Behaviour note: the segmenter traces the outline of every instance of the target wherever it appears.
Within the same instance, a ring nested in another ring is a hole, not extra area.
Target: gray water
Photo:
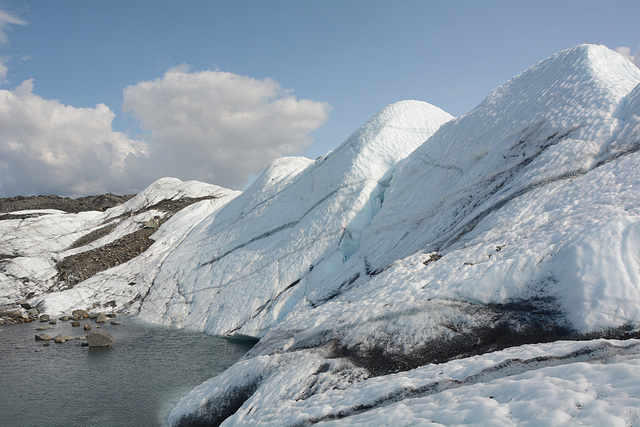
[[[0,426],[161,426],[168,411],[181,397],[194,387],[229,367],[251,348],[254,343],[233,341],[200,333],[149,325],[133,318],[117,318],[123,325],[104,324],[100,327],[114,336],[115,342],[111,348],[91,349],[80,345],[82,341],[76,340],[59,344],[49,341],[49,347],[34,339],[36,333],[44,332],[52,337],[56,335],[83,336],[87,333],[80,327],[71,328],[70,323],[58,321],[57,326],[38,322],[0,327]],[[35,331],[39,326],[52,326],[48,331]],[[93,321],[85,321],[92,325],[95,332],[96,325]]]

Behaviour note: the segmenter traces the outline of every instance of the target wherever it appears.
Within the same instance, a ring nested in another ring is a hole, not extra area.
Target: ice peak
[[[495,89],[479,107],[494,107],[506,102],[522,106],[525,99],[528,104],[537,104],[539,108],[548,106],[550,111],[555,111],[569,104],[587,109],[600,108],[606,105],[612,112],[618,101],[632,90],[640,80],[640,70],[619,54],[601,45],[584,44],[560,52],[542,61]]]

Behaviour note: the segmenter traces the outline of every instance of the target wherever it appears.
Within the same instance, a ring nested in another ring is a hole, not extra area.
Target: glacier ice
[[[221,335],[240,334],[260,337],[287,314],[327,277],[335,272],[357,249],[362,234],[380,208],[385,191],[397,163],[433,134],[441,124],[453,118],[439,109],[420,101],[404,101],[385,108],[361,127],[337,149],[314,162],[301,158],[286,158],[275,161],[247,190],[216,213],[215,219],[207,218],[164,260],[149,294],[143,301],[140,316],[150,321],[169,323]]]
[[[361,424],[397,420],[401,412],[408,422],[435,418],[445,423],[472,423],[479,420],[460,410],[485,390],[478,385],[461,398],[458,417],[450,417],[445,406],[433,406],[426,397],[407,409],[413,400],[399,392],[398,404],[382,405],[381,398],[368,395],[368,404],[358,403],[352,411],[327,390],[357,395],[360,386],[374,380],[403,384],[426,363],[490,352],[508,345],[583,336],[605,330],[620,333],[637,329],[640,319],[638,213],[639,164],[637,87],[640,82],[640,70],[603,46],[582,45],[550,57],[496,89],[474,111],[444,124],[395,168],[378,212],[359,236],[359,244],[346,260],[306,293],[287,317],[271,327],[257,345],[237,366],[188,394],[169,416],[171,421],[216,417],[211,408],[229,401],[234,389],[239,400],[226,420],[229,425],[281,420],[294,425],[339,419],[341,424]],[[598,405],[617,405],[633,419],[640,394],[632,382],[623,383],[624,391],[634,397],[628,401],[575,395],[593,412],[572,413],[570,399],[557,399],[556,406],[544,414],[538,410],[548,402],[535,397],[535,390],[559,392],[550,385],[584,379],[565,377],[566,369],[549,367],[503,380],[517,389],[531,387],[534,393],[514,398],[524,411],[495,422],[516,423],[539,416],[551,423],[578,420],[602,420],[605,413]],[[610,379],[630,371],[639,360],[635,352],[628,363],[615,361],[611,369],[586,366],[578,373],[588,379],[593,390],[599,377]],[[488,417],[493,400],[487,398],[475,407]],[[503,381],[490,392],[512,389]],[[444,399],[452,394],[444,389],[432,399]],[[582,366],[580,359],[570,361],[572,369]],[[508,414],[509,405],[495,408]],[[396,381],[396,371],[408,372]],[[489,356],[476,356],[485,364]]]

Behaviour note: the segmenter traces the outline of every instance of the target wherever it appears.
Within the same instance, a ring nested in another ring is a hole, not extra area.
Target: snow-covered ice
[[[405,422],[454,424],[479,422],[517,424],[537,419],[551,424],[572,422],[589,424],[601,422],[609,409],[619,410],[619,420],[637,420],[638,393],[633,381],[626,381],[619,394],[605,398],[608,381],[633,371],[638,359],[613,361],[611,366],[575,364],[572,371],[553,366],[476,385],[467,395],[458,390],[419,399],[381,406],[379,399],[354,405],[354,416],[346,417],[331,390],[344,390],[345,395],[377,377],[381,384],[396,380],[394,372],[420,367],[427,361],[445,361],[450,357],[479,354],[520,342],[550,341],[600,331],[637,331],[640,320],[639,198],[640,179],[638,86],[640,70],[603,46],[584,45],[556,54],[496,89],[473,112],[445,124],[396,167],[380,208],[360,234],[356,250],[320,282],[308,289],[289,315],[271,327],[251,353],[228,372],[195,390],[171,414],[172,421],[224,416],[218,409],[223,402],[236,402],[227,424],[272,423],[291,414],[291,424],[339,419],[339,423],[379,424]],[[557,396],[574,381],[587,387],[577,399],[587,410],[580,412],[568,397],[549,404],[544,389]],[[432,402],[453,394],[463,396],[452,410]],[[308,407],[314,400],[323,401],[317,414]],[[513,405],[490,398],[506,399],[513,393]],[[499,412],[491,419],[491,407]]]
[[[140,314],[144,319],[172,324],[222,335],[235,334],[262,336],[270,327],[278,322],[313,289],[342,266],[357,249],[363,232],[382,205],[386,189],[398,162],[412,151],[452,116],[426,103],[415,101],[405,101],[387,107],[367,122],[337,149],[315,162],[304,158],[285,158],[277,160],[243,193],[211,217],[202,221],[164,261],[149,294],[143,302]]]

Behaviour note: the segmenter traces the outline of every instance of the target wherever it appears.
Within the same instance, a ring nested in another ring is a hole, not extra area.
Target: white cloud
[[[622,46],[623,47],[619,47],[615,48],[615,51],[619,53],[627,59],[634,63],[639,69],[640,67],[640,47],[637,49],[634,55],[631,54],[631,49],[630,47]]]
[[[112,131],[113,112],[104,104],[99,104],[94,108],[76,108],[64,105],[54,100],[46,100],[33,94],[33,81],[27,80],[14,90],[0,90],[0,195],[50,194],[71,195],[93,194],[108,191],[122,191],[132,186],[131,177],[128,166],[136,156],[143,157],[146,149],[145,143],[132,140],[121,133]]]
[[[314,141],[308,135],[326,122],[330,108],[328,104],[309,100],[299,100],[271,79],[259,80],[230,73],[214,71],[190,72],[185,65],[168,71],[162,78],[127,87],[124,91],[123,107],[139,120],[143,129],[149,132],[149,142],[137,141],[111,129],[115,115],[107,105],[99,104],[94,108],[77,108],[33,95],[33,80],[27,80],[14,90],[0,90],[0,196],[40,194],[80,195],[107,192],[126,193],[139,191],[156,179],[166,176],[199,180],[236,188],[245,183],[248,177],[257,174],[274,159],[286,154],[295,154]],[[0,46],[8,43],[8,31],[11,25],[26,25],[25,21],[0,8]],[[7,84],[7,57],[0,57],[0,84]]]
[[[271,79],[259,80],[230,73],[208,71],[191,73],[184,69],[171,69],[160,79],[127,87],[124,91],[124,107],[140,120],[142,127],[148,131],[148,141],[138,141],[113,130],[112,124],[115,114],[107,105],[99,104],[92,108],[77,108],[33,94],[33,80],[27,80],[13,90],[0,90],[0,196],[40,194],[81,195],[106,192],[127,193],[139,191],[158,178],[171,175],[183,179],[195,179],[231,187],[238,187],[245,183],[249,175],[259,173],[271,161],[279,156],[298,152],[313,141],[308,135],[327,120],[329,104],[305,100],[298,100]]]
[[[0,9],[0,44],[6,45],[8,43],[8,39],[7,32],[11,24],[12,25],[26,25],[27,23],[23,20],[8,12],[4,10]]]
[[[292,94],[270,79],[259,80],[227,72],[213,71],[189,72],[185,66],[168,70],[162,78],[127,87],[124,91],[123,108],[140,121],[141,127],[150,133],[150,157],[145,162],[155,176],[175,176],[182,179],[195,179],[235,188],[240,187],[251,173],[258,173],[274,159],[286,154],[296,154],[314,141],[308,136],[328,119],[329,104],[307,100],[297,100]]]
[[[8,45],[8,37],[7,33],[11,25],[26,25],[25,21],[15,16],[10,13],[0,9],[0,45]],[[0,56],[0,84],[4,84],[7,83],[6,75],[8,71],[6,64],[6,58]]]

